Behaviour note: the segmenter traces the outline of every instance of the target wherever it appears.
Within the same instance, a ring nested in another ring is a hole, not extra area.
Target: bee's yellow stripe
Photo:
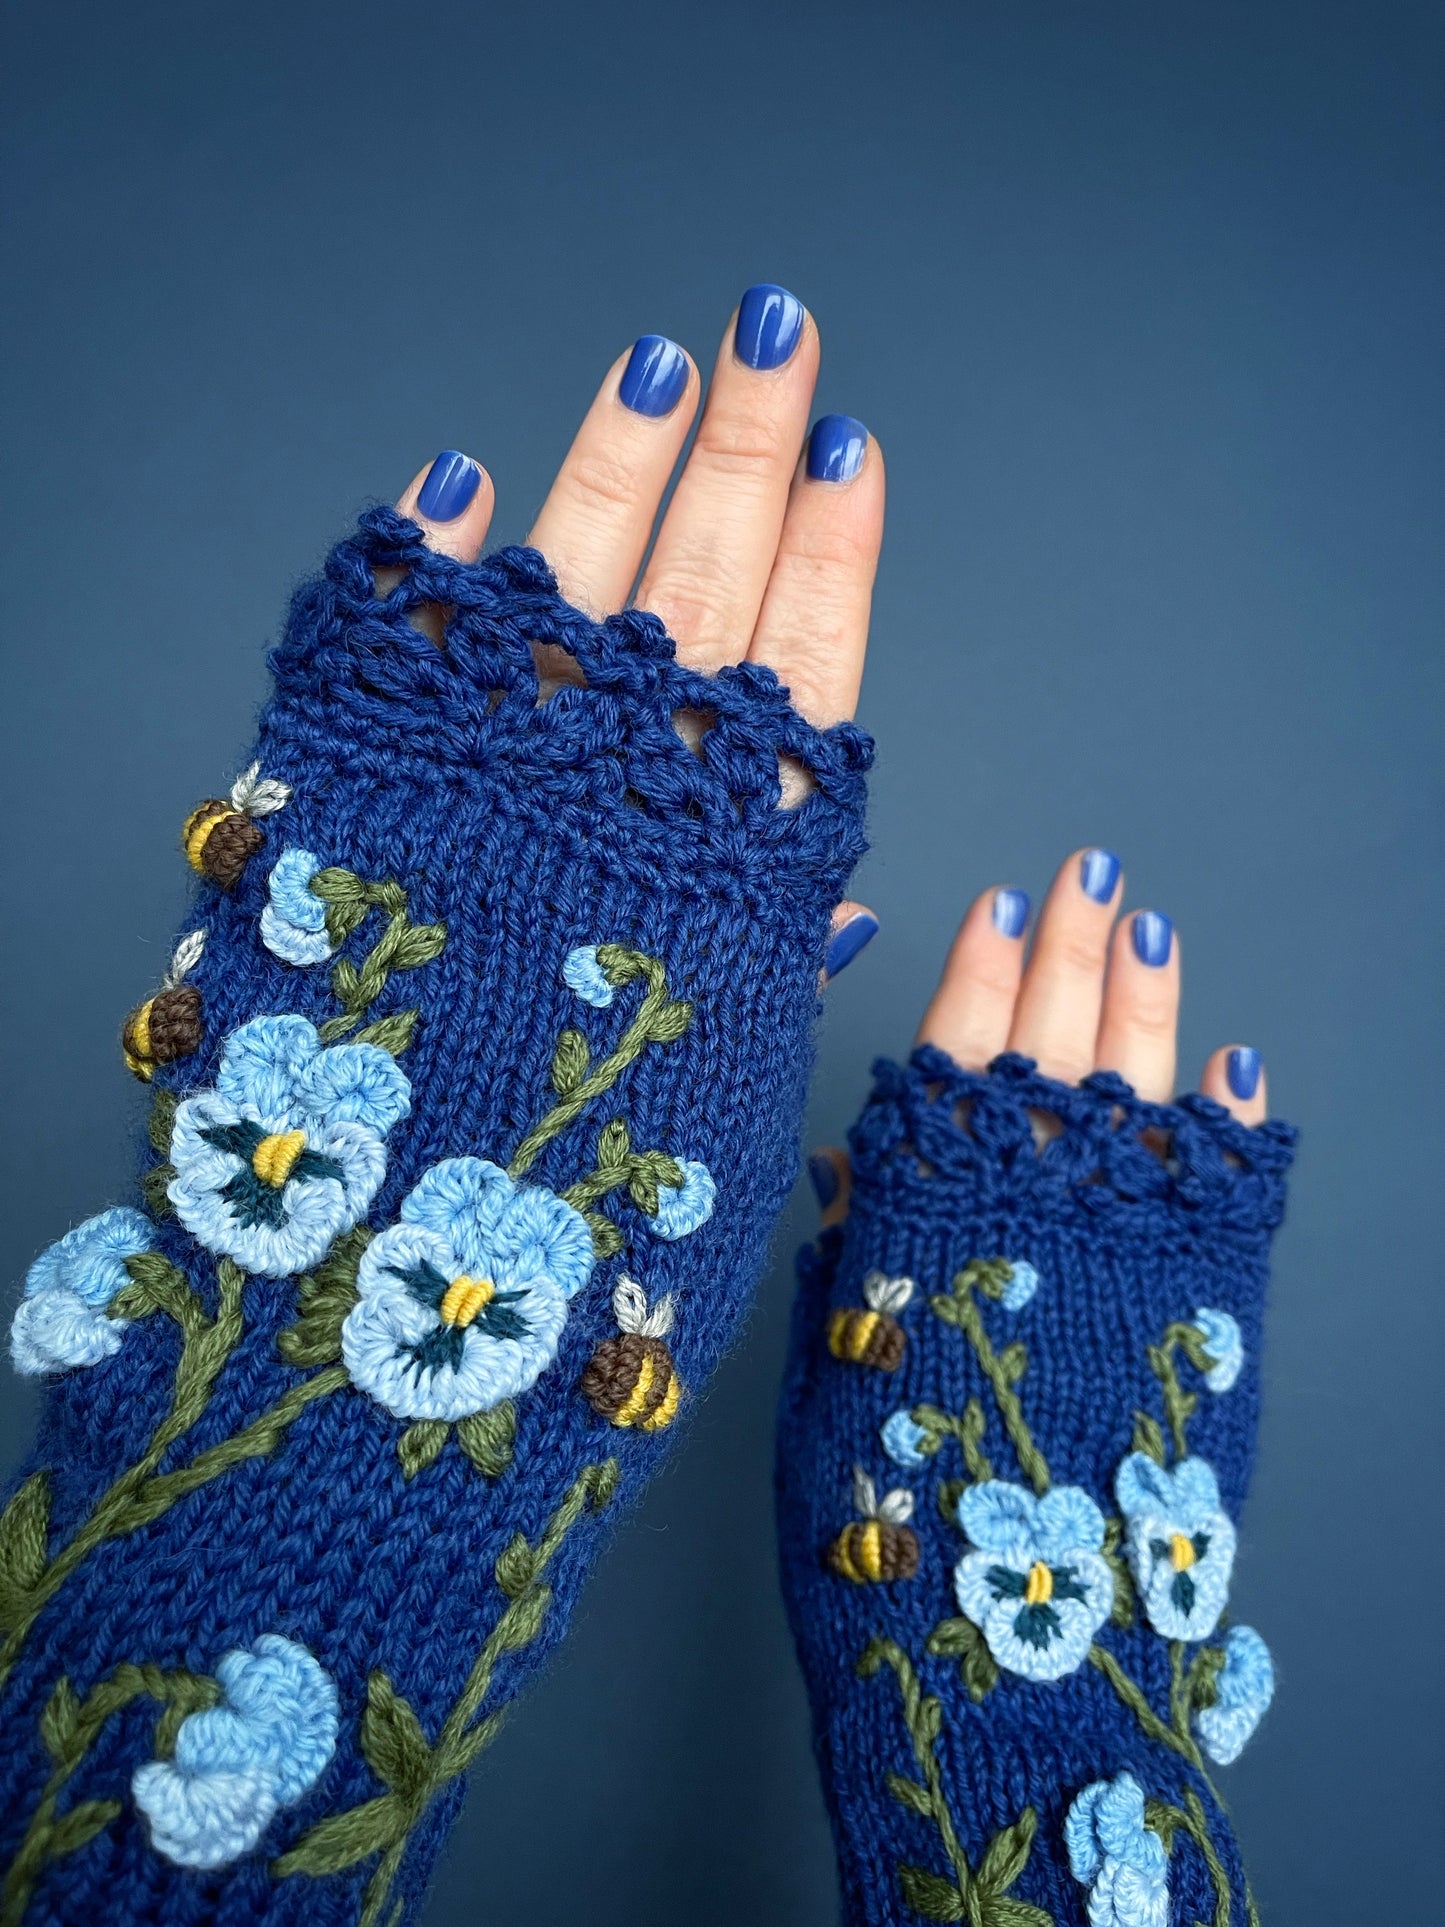
[[[613,1421],[616,1426],[633,1426],[646,1407],[653,1383],[653,1366],[651,1356],[644,1352],[641,1362],[637,1384],[616,1414]]]
[[[207,839],[212,829],[226,816],[232,813],[229,805],[224,804],[208,809],[203,807],[193,812],[187,820],[183,830],[183,848],[188,861],[198,872],[202,871],[202,853]]]
[[[155,999],[149,999],[138,1008],[131,1021],[130,1028],[134,1052],[138,1057],[151,1058],[151,1046],[150,1021]]]
[[[876,1582],[882,1577],[881,1549],[881,1525],[877,1519],[866,1520],[858,1529],[855,1536],[859,1542],[857,1560],[863,1578]]]
[[[649,1417],[642,1421],[642,1429],[651,1430],[662,1429],[671,1422],[678,1408],[681,1392],[681,1387],[675,1373],[670,1373],[668,1386],[662,1401],[658,1407]]]

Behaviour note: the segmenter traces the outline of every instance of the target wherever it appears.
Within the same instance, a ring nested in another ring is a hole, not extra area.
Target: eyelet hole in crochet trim
[[[688,749],[701,760],[705,755],[703,740],[708,731],[714,727],[718,719],[716,711],[693,707],[682,707],[671,712],[671,721],[676,734]]]

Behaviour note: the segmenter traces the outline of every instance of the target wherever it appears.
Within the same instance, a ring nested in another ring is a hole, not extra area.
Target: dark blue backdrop
[[[36,0],[6,10],[5,607],[5,1276],[72,1221],[123,1194],[137,1098],[115,1057],[118,1016],[152,985],[187,895],[177,822],[237,766],[284,593],[364,497],[389,496],[442,444],[472,449],[497,477],[500,536],[521,535],[604,365],[640,331],[670,332],[708,364],[731,303],[750,280],[783,280],[822,317],[822,406],[861,414],[888,449],[892,523],[862,716],[882,742],[864,893],[884,933],[832,993],[811,1129],[836,1136],[856,1103],[872,1053],[903,1048],[964,898],[1001,877],[1039,888],[1065,848],[1097,840],[1124,852],[1134,893],[1177,917],[1187,955],[1186,1070],[1230,1037],[1262,1045],[1281,1104],[1308,1132],[1275,1285],[1264,1436],[1236,1603],[1278,1653],[1278,1709],[1229,1782],[1268,1922],[1288,1927],[1422,1920],[1441,1883],[1440,1183],[1441,265],[1440,11],[1423,5],[1280,5],[666,4],[95,5]],[[567,1656],[479,1773],[428,1921],[819,1927],[834,1916],[831,1859],[772,1564],[768,1461],[791,1245],[809,1223],[799,1202],[745,1349],[724,1370],[683,1453],[597,1582]],[[18,1454],[32,1402],[5,1386],[7,1464]]]

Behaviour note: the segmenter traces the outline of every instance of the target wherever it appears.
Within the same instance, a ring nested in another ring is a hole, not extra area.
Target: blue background
[[[1184,1071],[1229,1038],[1263,1047],[1281,1107],[1308,1132],[1274,1289],[1263,1443],[1235,1601],[1277,1651],[1281,1694],[1264,1732],[1227,1780],[1267,1921],[1283,1927],[1422,1919],[1441,1885],[1441,915],[1442,28],[1438,8],[1400,5],[727,5],[82,5],[10,7],[5,48],[4,572],[5,1276],[72,1221],[125,1194],[138,1095],[116,1061],[119,1016],[153,986],[188,893],[176,826],[238,766],[285,592],[366,497],[391,497],[442,444],[473,450],[497,478],[499,538],[521,536],[604,366],[640,331],[669,332],[709,364],[730,306],[751,280],[784,281],[820,316],[826,352],[818,405],[863,416],[887,447],[891,527],[862,716],[880,739],[871,855],[859,884],[884,932],[833,990],[809,1129],[836,1138],[858,1102],[871,1055],[905,1048],[956,918],[975,890],[1004,878],[1039,890],[1065,849],[1096,840],[1123,852],[1132,894],[1175,915],[1187,956]],[[427,1921],[815,1924],[835,1917],[831,1856],[773,1570],[769,1458],[792,1245],[811,1225],[798,1200],[746,1346],[721,1373],[686,1446],[594,1586],[566,1656],[479,1771]],[[33,1403],[5,1388],[6,1463],[18,1456]]]

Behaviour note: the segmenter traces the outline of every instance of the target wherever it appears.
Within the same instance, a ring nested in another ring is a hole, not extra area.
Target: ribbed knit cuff
[[[155,1093],[142,1195],[77,1228],[36,1262],[15,1327],[16,1365],[57,1376],[32,1471],[0,1524],[4,1762],[0,1783],[10,1921],[394,1923],[417,1898],[466,1772],[524,1679],[559,1637],[608,1517],[637,1493],[742,1318],[791,1180],[829,917],[859,851],[868,740],[854,728],[810,729],[770,672],[744,665],[708,679],[680,667],[661,624],[638,612],[597,624],[563,602],[541,557],[515,549],[469,567],[430,552],[413,524],[376,510],[295,599],[251,771],[187,819],[183,847],[206,882],[169,979],[126,1024],[125,1059]],[[534,644],[565,649],[579,677],[547,693],[533,664]],[[797,809],[781,808],[780,756],[808,770],[813,789]],[[423,603],[448,612],[441,649],[407,619]],[[401,570],[400,586],[378,598],[377,570]]]
[[[873,1095],[850,1139],[853,1179],[849,1219],[804,1253],[779,1441],[779,1514],[785,1589],[810,1692],[850,1923],[961,1919],[1018,1927],[1040,1922],[1193,1923],[1248,1904],[1237,1848],[1208,1781],[1211,1764],[1233,1758],[1266,1707],[1273,1678],[1262,1640],[1228,1621],[1228,1586],[1256,1431],[1260,1331],[1269,1238],[1281,1219],[1294,1132],[1277,1122],[1249,1131],[1205,1097],[1149,1106],[1112,1074],[1065,1088],[1013,1055],[975,1076],[926,1047],[905,1067],[880,1063]]]

